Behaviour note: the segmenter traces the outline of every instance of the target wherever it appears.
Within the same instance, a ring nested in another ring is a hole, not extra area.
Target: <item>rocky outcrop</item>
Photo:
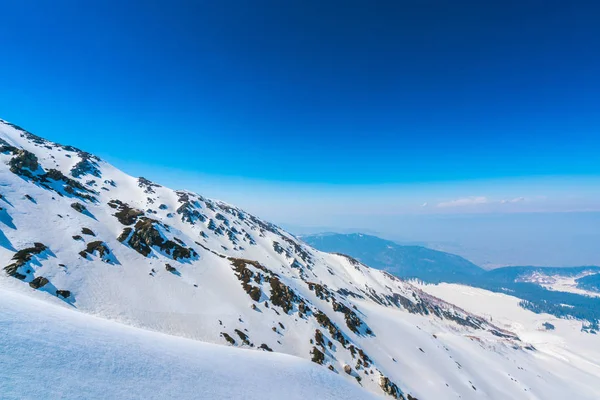
[[[158,221],[147,217],[140,217],[133,228],[126,228],[117,239],[128,245],[139,253],[146,257],[149,256],[154,247],[164,253],[168,256],[175,260],[182,259],[189,259],[197,257],[196,251],[191,248],[187,248],[172,240],[166,239],[159,228],[165,226]]]
[[[8,275],[22,280],[27,276],[20,272],[20,268],[25,266],[28,262],[29,263],[33,256],[40,254],[48,249],[44,244],[36,242],[33,247],[26,248],[18,251],[13,255],[12,259],[10,259],[14,262],[10,264],[4,268],[4,269]]]
[[[140,216],[144,215],[144,212],[138,209],[130,207],[128,204],[123,202],[119,200],[110,200],[107,205],[114,209],[117,209],[117,211],[114,215],[119,221],[122,224],[127,226],[135,223]]]
[[[35,278],[30,282],[29,281],[29,286],[33,288],[34,289],[38,289],[48,284],[49,282],[50,281],[46,278],[42,276],[39,276]]]

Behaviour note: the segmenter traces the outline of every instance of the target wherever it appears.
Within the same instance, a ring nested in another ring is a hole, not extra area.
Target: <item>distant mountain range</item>
[[[470,278],[483,275],[486,271],[464,258],[457,255],[435,250],[421,246],[409,245],[403,245],[374,236],[360,233],[342,234],[330,233],[302,236],[301,239],[310,245],[320,250],[328,252],[347,254],[372,267],[386,271],[398,277],[405,278],[417,278],[430,283],[449,282],[463,282]]]
[[[569,316],[594,322],[600,321],[600,297],[593,297],[600,293],[600,266],[566,267],[553,267],[519,266],[503,267],[492,270],[485,270],[460,256],[419,246],[406,246],[374,236],[360,233],[343,234],[333,233],[324,233],[300,237],[303,241],[320,250],[328,252],[347,254],[372,267],[384,270],[398,277],[406,279],[416,279],[429,283],[458,283],[510,294],[523,299],[522,306],[537,312],[545,312],[560,316]]]

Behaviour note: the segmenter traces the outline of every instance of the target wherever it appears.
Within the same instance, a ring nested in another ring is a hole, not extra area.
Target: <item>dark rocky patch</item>
[[[159,221],[145,217],[141,217],[136,223],[132,232],[123,232],[119,237],[132,248],[142,255],[146,257],[150,254],[154,246],[175,260],[180,259],[187,259],[198,256],[192,248],[186,248],[175,242],[164,238],[158,228],[160,226],[165,227]]]
[[[259,263],[255,261],[230,257],[229,259],[232,263],[235,274],[242,284],[243,288],[253,301],[259,301],[262,295],[260,287],[249,284],[253,280],[255,283],[260,284],[267,279],[263,273],[259,272],[255,272],[246,266],[251,265],[260,270],[270,275],[270,271],[268,270]]]
[[[234,339],[227,333],[223,332],[221,332],[221,334],[225,339],[226,341],[232,345],[235,345],[236,343]]]
[[[49,280],[46,278],[42,276],[39,276],[35,278],[30,282],[29,281],[29,286],[33,288],[34,289],[38,289],[44,286],[49,283]]]
[[[281,307],[286,314],[293,310],[294,303],[298,303],[300,300],[299,296],[289,287],[281,282],[278,278],[275,276],[270,279],[271,295],[270,299],[272,304]]]
[[[10,171],[20,176],[24,176],[32,179],[34,178],[33,173],[38,170],[39,166],[38,160],[36,156],[32,153],[24,149],[18,149],[15,151],[13,151],[14,156],[9,160]]]
[[[4,268],[4,269],[8,275],[16,278],[22,280],[26,278],[26,276],[18,272],[18,270],[29,262],[33,256],[41,253],[48,248],[42,243],[36,242],[33,247],[26,248],[18,251],[12,256],[12,261],[15,261]]]
[[[57,290],[56,292],[57,296],[61,297],[65,299],[70,297],[71,296],[71,292],[67,290]]]
[[[348,341],[340,330],[330,319],[326,314],[320,311],[314,313],[315,318],[320,325],[328,330],[332,338],[340,343],[344,348],[348,343]]]
[[[300,244],[284,235],[279,232],[276,232],[282,240],[286,242],[291,245],[293,249],[295,254],[301,258],[308,267],[312,264],[312,259],[310,255]]]
[[[2,139],[0,139],[0,153],[6,154],[10,153],[13,154],[17,154],[19,149],[18,148],[11,145],[9,143]]]
[[[554,330],[555,328],[556,327],[552,324],[548,322],[545,322],[541,325],[547,330]]]
[[[86,152],[80,151],[78,154],[80,158],[80,161],[74,165],[70,172],[73,177],[78,178],[86,174],[95,176],[99,178],[101,177],[101,173],[97,164],[98,158]]]
[[[263,344],[260,345],[259,348],[269,352],[272,352],[273,351],[268,345],[263,343]]]
[[[315,344],[319,345],[322,347],[326,346],[325,345],[325,339],[322,333],[319,329],[316,329],[315,332]]]
[[[91,236],[95,236],[95,233],[90,229],[86,227],[83,227],[81,231],[82,233],[83,234]]]
[[[382,375],[380,378],[379,384],[384,393],[385,393],[396,399],[400,399],[405,400],[405,398],[402,392],[396,384],[392,382],[389,378]]]
[[[177,269],[176,268],[171,266],[171,265],[167,263],[166,265],[165,263],[165,269],[169,272],[173,273],[177,273]]]
[[[127,226],[117,238],[118,241],[123,242],[127,240],[129,236],[133,229]]]
[[[332,301],[334,311],[343,313],[345,317],[346,324],[350,330],[356,334],[361,334],[360,329],[364,323],[357,315],[354,311],[342,303],[336,301],[334,298]],[[367,335],[372,333],[368,327],[366,329]]]
[[[333,298],[332,292],[325,286],[317,283],[311,282],[307,282],[307,284],[310,290],[315,292],[316,296],[322,300],[329,302],[331,298]]]
[[[138,209],[130,207],[127,203],[123,203],[122,201],[118,200],[111,200],[107,203],[111,208],[119,210],[113,215],[119,220],[119,222],[126,226],[134,224],[138,218],[144,215],[144,212]]]
[[[180,215],[183,222],[187,222],[193,225],[199,220],[202,222],[206,221],[206,216],[196,209],[192,203],[189,200],[184,202],[177,208],[176,212]],[[189,198],[186,194],[186,199]],[[181,195],[180,200],[181,202]]]
[[[77,203],[71,203],[71,207],[78,212],[83,213],[87,212],[87,209],[83,204],[75,202]]]
[[[325,357],[324,353],[319,350],[318,348],[314,347],[312,348],[311,354],[312,356],[311,361],[321,365],[323,365],[323,364]]]
[[[243,343],[250,346],[251,344],[248,337],[245,333],[238,329],[234,329],[235,333],[239,336]]]
[[[139,177],[138,180],[138,185],[139,187],[144,189],[144,193],[151,194],[155,193],[154,187],[155,188],[161,187],[161,186],[143,177]]]
[[[87,243],[86,249],[79,253],[82,257],[87,258],[87,254],[91,255],[97,252],[98,255],[103,261],[110,262],[109,256],[111,255],[111,252],[107,245],[102,241],[95,241]]]

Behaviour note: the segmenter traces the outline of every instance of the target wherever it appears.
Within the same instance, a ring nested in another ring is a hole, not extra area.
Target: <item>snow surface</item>
[[[231,348],[147,331],[91,316],[37,299],[5,284],[0,287],[0,399],[163,399],[167,398],[190,399],[299,399],[376,399],[375,395],[315,364],[299,358],[278,353],[270,353]]]
[[[159,369],[169,379],[185,378],[177,381],[181,394],[199,392],[192,369],[222,371],[232,370],[232,357],[249,360],[240,366],[273,382],[297,374],[308,376],[315,370],[287,356],[264,355],[260,347],[322,363],[315,367],[331,378],[332,392],[326,387],[313,387],[325,394],[337,392],[340,380],[383,396],[381,384],[386,378],[396,386],[396,398],[441,399],[600,399],[599,376],[593,366],[598,355],[592,351],[587,359],[582,354],[571,362],[528,348],[528,341],[484,318],[432,296],[407,283],[341,255],[323,253],[311,248],[290,234],[235,207],[185,191],[175,191],[127,175],[107,163],[78,150],[46,141],[0,121],[0,268],[14,263],[15,252],[42,242],[47,248],[18,268],[23,280],[0,273],[0,310],[4,310],[0,320],[3,347],[2,364],[10,362],[12,369],[1,368],[13,396],[26,397],[37,390],[30,387],[65,370],[93,368],[80,360],[71,368],[60,349],[75,354],[97,351],[87,343],[104,338],[106,353],[92,353],[112,366],[105,376],[79,375],[78,386],[93,393],[103,393],[107,379],[122,379],[133,385],[137,379],[152,389],[142,393],[160,393]],[[158,235],[195,251],[191,256],[178,258],[154,245],[145,256],[136,250],[129,240],[117,240],[128,228],[134,228],[146,218],[154,219]],[[86,188],[96,201],[81,197],[58,181],[39,181],[53,168]],[[129,226],[118,220],[115,199],[143,213]],[[23,151],[34,153],[39,164],[35,171],[10,169]],[[107,255],[80,253],[93,241],[102,241],[111,252]],[[257,301],[250,297],[234,264],[245,264],[244,273],[252,276],[246,287],[259,292]],[[280,387],[262,383],[264,398],[280,398]],[[78,177],[72,170],[87,158],[94,168]],[[230,349],[164,336],[157,332],[215,344],[236,346]],[[257,366],[280,360],[282,364],[260,375]],[[58,345],[52,338],[66,338],[64,345],[84,346],[81,350],[65,347],[49,352]],[[44,276],[49,283],[35,290],[27,284]],[[41,368],[47,353],[62,361]],[[72,208],[73,203],[85,204],[87,211],[81,214]],[[148,346],[159,338],[176,345]],[[315,376],[313,382],[322,381],[327,386],[330,378]],[[83,235],[82,228],[92,229],[95,236]],[[71,292],[67,299],[58,295],[61,289]],[[243,383],[248,379],[227,371]],[[135,397],[135,393],[122,393],[124,398]],[[322,353],[322,360],[315,356],[315,349]],[[289,300],[287,310],[281,299]],[[197,355],[204,351],[212,357]]]
[[[572,293],[592,297],[600,297],[600,293],[579,288],[577,284],[576,280],[583,277],[595,274],[597,272],[585,272],[572,276],[551,275],[536,271],[530,275],[522,277],[521,276],[519,281],[536,283],[549,290]]]
[[[535,355],[546,363],[549,369],[563,370],[562,365],[569,365],[580,372],[571,371],[570,378],[582,386],[586,385],[590,392],[590,396],[600,390],[600,336],[580,331],[583,322],[571,319],[561,319],[549,314],[536,314],[517,305],[521,299],[508,295],[462,285],[442,283],[437,285],[427,284],[422,284],[418,286],[428,293],[492,320],[495,324],[518,334],[521,339],[533,345],[537,350]],[[544,327],[545,322],[551,324],[555,329],[548,329]]]

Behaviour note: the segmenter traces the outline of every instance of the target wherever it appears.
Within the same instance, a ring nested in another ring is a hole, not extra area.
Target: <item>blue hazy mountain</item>
[[[430,249],[422,246],[402,245],[375,236],[359,233],[344,234],[332,233],[322,233],[324,234],[309,235],[301,237],[306,243],[322,251],[347,254],[372,267],[383,270],[402,278],[417,278],[427,282],[464,282],[486,273],[483,269],[464,258],[457,255]]]
[[[600,273],[598,274],[590,275],[580,278],[576,279],[577,287],[583,289],[593,291],[600,292]]]
[[[600,298],[565,292],[546,289],[541,283],[545,277],[575,277],[584,273],[592,274],[578,279],[578,287],[589,290],[600,290],[600,266],[564,267],[510,266],[487,271],[460,256],[435,250],[420,246],[406,246],[374,236],[358,233],[346,234],[324,233],[300,237],[305,242],[322,251],[346,254],[359,260],[365,264],[375,268],[384,270],[400,278],[416,278],[429,283],[438,283],[443,282],[464,284],[510,295],[520,298],[522,307],[538,313],[548,313],[561,317],[571,317],[592,322],[589,332],[597,332],[600,319]]]

